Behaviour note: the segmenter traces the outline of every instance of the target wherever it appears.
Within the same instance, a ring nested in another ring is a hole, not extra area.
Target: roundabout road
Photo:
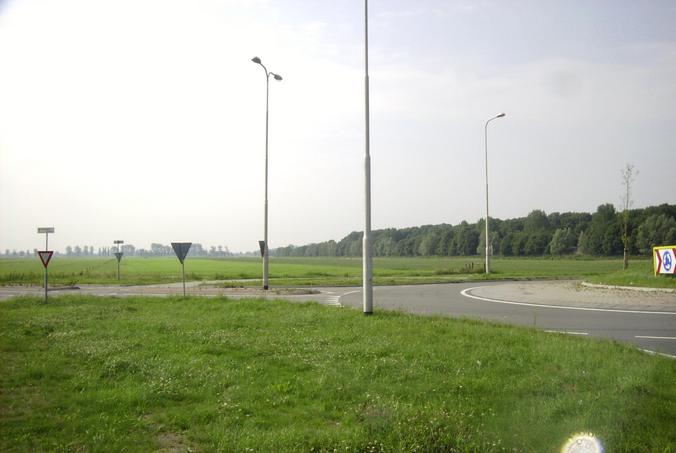
[[[639,348],[676,356],[676,293],[646,292],[581,287],[575,282],[549,282],[512,282],[448,284],[380,287],[374,287],[374,310],[383,309],[404,311],[410,313],[474,318],[540,328],[553,333],[610,338],[635,344]],[[345,291],[338,300],[342,305],[360,309],[362,301],[361,290]]]
[[[532,282],[503,282],[440,284],[374,287],[374,310],[396,310],[419,314],[474,318],[539,328],[553,333],[610,338],[634,344],[642,349],[676,356],[676,293],[634,291],[613,289],[586,288],[573,281],[536,281]],[[262,297],[272,299],[284,299],[296,302],[314,301],[331,306],[362,309],[361,288],[332,288],[276,289],[266,292],[252,288],[221,288],[198,282],[187,284],[187,294],[193,296]],[[136,295],[165,296],[182,294],[182,284],[173,284],[138,286],[110,286],[86,285],[73,289],[50,289],[51,294],[80,294],[123,297]],[[23,294],[43,295],[40,287],[0,287],[0,300]]]

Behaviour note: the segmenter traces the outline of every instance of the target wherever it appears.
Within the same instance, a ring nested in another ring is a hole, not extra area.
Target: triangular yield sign
[[[115,252],[114,254],[118,262],[120,261],[123,255],[123,253],[121,252]]]
[[[265,252],[266,246],[265,241],[259,241],[258,240],[259,244],[261,255],[263,258],[265,256]]]
[[[47,268],[53,254],[53,251],[38,251],[39,258],[40,258],[42,262],[44,267]]]
[[[180,262],[183,263],[186,256],[190,248],[192,243],[188,242],[182,243],[178,243],[172,242],[171,244],[175,253],[177,256]]]

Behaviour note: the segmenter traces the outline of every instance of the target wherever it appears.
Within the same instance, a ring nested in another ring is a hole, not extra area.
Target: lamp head
[[[271,73],[275,79],[276,80],[280,81],[283,80],[282,76],[279,76],[281,75],[275,73]]]
[[[506,116],[506,114],[505,113],[501,113],[497,115],[496,118],[501,118]]]
[[[258,64],[261,64],[261,61],[259,57],[256,56],[252,58],[251,61]]]

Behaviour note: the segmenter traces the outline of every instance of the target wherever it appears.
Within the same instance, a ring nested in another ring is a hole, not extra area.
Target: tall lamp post
[[[372,265],[371,236],[371,183],[370,160],[370,125],[369,96],[368,55],[368,0],[365,0],[365,156],[364,160],[365,180],[365,224],[363,240],[363,311],[365,315],[371,315],[373,311]]]
[[[485,159],[486,191],[486,208],[485,231],[485,273],[488,274],[490,273],[490,251],[489,228],[489,207],[488,184],[488,165],[487,152],[488,148],[487,143],[487,134],[488,124],[492,121],[499,118],[506,117],[505,113],[501,113],[486,121],[485,126]]]
[[[265,188],[264,211],[264,240],[261,249],[263,257],[263,290],[269,290],[269,264],[268,231],[268,128],[269,106],[269,79],[271,74],[276,81],[281,81],[282,77],[278,74],[268,71],[267,69],[262,63],[259,57],[253,57],[251,61],[259,65],[264,69],[266,77],[266,114],[265,137]]]

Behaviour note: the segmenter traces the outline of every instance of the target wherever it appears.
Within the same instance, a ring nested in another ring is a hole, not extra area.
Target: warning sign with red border
[[[52,257],[53,253],[53,251],[37,251],[38,255],[44,267],[47,268],[48,265]]]
[[[655,275],[660,274],[669,274],[673,275],[676,274],[676,245],[670,246],[653,247],[653,259]]]

